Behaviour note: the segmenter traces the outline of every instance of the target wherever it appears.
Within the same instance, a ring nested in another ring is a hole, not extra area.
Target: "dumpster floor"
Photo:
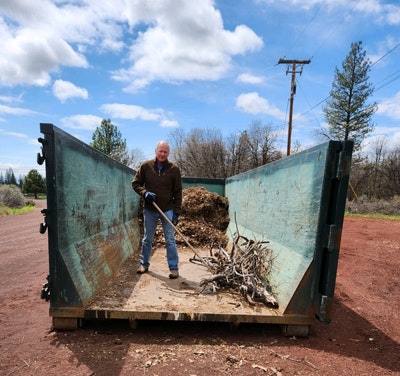
[[[180,249],[180,276],[176,279],[168,279],[169,272],[164,248],[158,248],[154,251],[149,272],[141,275],[135,274],[138,264],[137,260],[128,259],[119,272],[110,282],[107,286],[98,293],[96,298],[92,300],[85,310],[89,312],[97,312],[96,316],[102,316],[102,311],[107,311],[106,318],[151,319],[164,320],[213,321],[242,322],[274,322],[273,318],[282,314],[279,309],[271,309],[262,304],[250,305],[240,295],[229,290],[212,291],[210,287],[203,291],[199,284],[204,277],[209,277],[210,273],[204,265],[189,261],[195,255],[190,249]],[[196,250],[201,256],[206,257],[206,251]]]

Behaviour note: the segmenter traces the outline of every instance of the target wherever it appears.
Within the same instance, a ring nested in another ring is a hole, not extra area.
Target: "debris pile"
[[[187,188],[183,189],[182,206],[182,210],[177,227],[180,231],[193,246],[198,247],[208,247],[212,244],[217,244],[220,246],[226,246],[228,241],[226,234],[226,230],[229,224],[228,201],[226,198],[208,190],[203,187],[196,187],[192,188]],[[156,231],[154,243],[160,245],[165,245],[161,224]],[[185,241],[176,233],[176,241],[178,245],[186,245]]]
[[[203,291],[208,287],[214,291],[228,289],[242,295],[249,304],[261,303],[271,308],[278,308],[278,303],[274,296],[269,282],[267,278],[271,270],[273,257],[272,252],[263,242],[249,240],[237,233],[234,236],[230,251],[225,250],[228,245],[228,238],[226,234],[226,230],[229,224],[228,200],[221,196],[202,187],[183,189],[182,210],[178,226],[179,231],[185,238],[184,240],[177,232],[176,239],[178,246],[186,246],[186,240],[194,247],[210,249],[208,257],[201,257],[196,251],[191,261],[202,264],[207,268],[211,275],[200,282]],[[159,223],[154,241],[158,245],[164,245],[165,242],[161,225]]]
[[[211,286],[214,291],[222,289],[232,289],[241,294],[251,306],[260,302],[271,308],[279,308],[278,303],[273,294],[271,286],[267,278],[271,271],[273,258],[271,250],[262,242],[250,240],[238,234],[235,234],[231,251],[229,252],[220,247],[217,251],[210,250],[210,256],[199,260],[196,256],[191,260],[194,262],[201,262],[212,272],[212,276],[203,279],[200,283],[201,287]]]

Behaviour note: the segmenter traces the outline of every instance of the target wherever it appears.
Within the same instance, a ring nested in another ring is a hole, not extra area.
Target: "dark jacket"
[[[178,166],[168,161],[163,162],[161,171],[157,166],[156,158],[142,163],[137,172],[132,182],[132,186],[135,191],[144,198],[144,194],[148,191],[152,192],[156,194],[156,203],[163,212],[173,209],[175,213],[179,215],[181,213],[182,199],[182,187],[181,174]],[[145,208],[151,210],[156,210],[152,203],[145,202]]]

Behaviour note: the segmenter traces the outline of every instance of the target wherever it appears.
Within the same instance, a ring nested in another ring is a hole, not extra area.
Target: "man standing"
[[[136,272],[139,274],[147,273],[149,269],[153,241],[158,221],[160,218],[162,224],[166,245],[167,260],[170,272],[169,278],[173,279],[178,278],[179,274],[178,267],[178,253],[175,238],[174,228],[168,222],[157,210],[153,204],[155,202],[176,227],[181,212],[182,198],[182,187],[181,174],[179,168],[168,160],[170,150],[169,145],[166,141],[159,141],[155,150],[155,159],[145,161],[140,166],[132,182],[132,186],[136,193],[140,195],[144,198],[143,220],[144,224],[144,235],[142,240],[142,244],[140,265]]]

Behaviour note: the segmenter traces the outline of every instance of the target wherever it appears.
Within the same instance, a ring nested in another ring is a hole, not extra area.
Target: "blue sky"
[[[304,65],[302,74],[296,74],[297,88],[294,104],[292,141],[306,148],[321,142],[314,134],[324,123],[322,108],[331,88],[335,67],[339,69],[353,42],[361,40],[372,65],[370,79],[376,90],[371,101],[377,102],[378,110],[374,118],[375,130],[365,142],[364,151],[372,149],[376,140],[383,141],[389,150],[400,145],[400,5],[398,1],[369,0],[251,0],[220,1],[156,0],[34,0],[0,0],[0,33],[2,41],[0,52],[0,173],[11,167],[17,178],[35,168],[44,175],[44,167],[36,164],[36,154],[41,151],[37,138],[42,136],[38,125],[42,122],[51,123],[87,143],[103,118],[109,119],[120,130],[130,149],[140,148],[146,157],[153,157],[156,141],[166,138],[177,127],[189,131],[194,128],[220,129],[224,136],[246,129],[255,120],[271,125],[276,130],[280,147],[286,151],[290,88],[290,74],[286,74],[287,65],[277,64],[280,58],[302,60],[311,58],[311,64]]]

